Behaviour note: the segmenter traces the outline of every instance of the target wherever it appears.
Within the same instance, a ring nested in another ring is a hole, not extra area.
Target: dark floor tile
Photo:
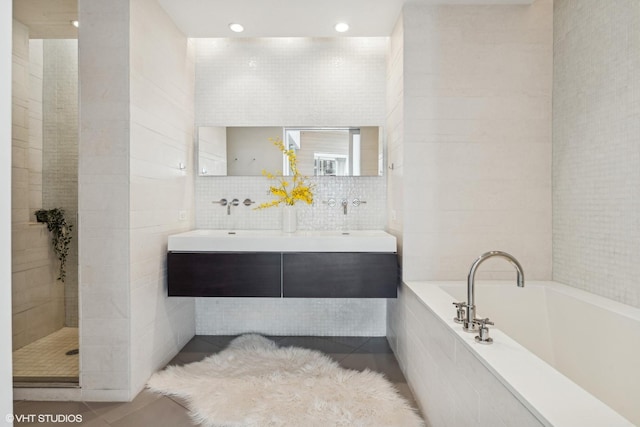
[[[419,408],[416,402],[412,392],[410,388],[407,383],[394,383],[394,385],[400,394],[411,406],[413,408],[421,415]]]
[[[278,345],[281,347],[287,347],[292,346],[319,351],[330,354],[350,354],[354,349],[354,347],[336,341],[325,337],[300,336],[298,337],[286,337],[278,341]]]
[[[398,363],[393,354],[378,354],[352,353],[340,361],[340,365],[347,369],[352,369],[360,371],[366,369],[383,374],[391,382],[407,382]]]
[[[217,347],[219,351],[225,349],[228,345],[233,339],[237,338],[237,335],[198,335],[194,337],[205,341]]]
[[[333,336],[328,337],[323,337],[323,338],[342,344],[349,346],[355,349],[361,346],[371,339],[368,337],[357,337]]]
[[[372,337],[356,349],[355,349],[354,353],[359,353],[382,354],[394,354],[388,342],[386,337]]]
[[[151,404],[160,399],[162,395],[145,390],[143,390],[130,402],[87,402],[88,407],[102,419],[109,423],[112,423],[121,419]]]
[[[151,426],[162,427],[166,426],[177,427],[190,426],[195,425],[189,417],[185,408],[167,397],[161,397],[161,398],[122,418],[117,421],[109,424],[114,427],[134,427]]]

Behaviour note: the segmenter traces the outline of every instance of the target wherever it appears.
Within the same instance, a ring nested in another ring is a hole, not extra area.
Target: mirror
[[[284,175],[288,175],[288,165],[282,154],[269,139],[281,138],[287,147],[296,151],[299,172],[308,176],[382,176],[383,166],[383,128],[371,126],[353,127],[232,127],[209,126],[197,128],[198,149],[198,176],[260,176],[265,169],[270,172],[283,171]]]

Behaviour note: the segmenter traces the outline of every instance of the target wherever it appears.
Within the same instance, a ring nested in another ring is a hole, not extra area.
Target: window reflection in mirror
[[[383,161],[382,127],[353,127],[349,128],[321,127],[199,127],[198,132],[198,173],[202,176],[261,176],[263,169],[271,172],[282,171],[286,176],[289,172],[287,163],[279,150],[271,143],[270,139],[282,138],[287,147],[296,151],[299,172],[308,176],[381,176]]]

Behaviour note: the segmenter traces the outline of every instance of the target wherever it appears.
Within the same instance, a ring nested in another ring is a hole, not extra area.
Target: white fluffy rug
[[[279,426],[304,427],[354,426],[369,427],[404,427],[425,426],[420,418],[387,380],[380,374],[366,370],[362,372],[344,369],[328,357],[319,352],[295,347],[280,348],[272,341],[258,335],[244,335],[233,340],[226,349],[203,360],[180,367],[171,366],[153,375],[147,385],[150,390],[167,395],[181,397],[187,401],[194,421],[208,427],[256,427]]]

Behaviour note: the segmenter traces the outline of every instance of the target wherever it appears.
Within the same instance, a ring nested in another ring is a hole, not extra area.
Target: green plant
[[[58,279],[64,283],[66,276],[66,263],[69,251],[70,243],[72,239],[71,233],[73,226],[67,223],[64,210],[57,208],[48,210],[40,209],[34,213],[38,222],[46,223],[48,229],[52,234],[52,245],[55,253],[60,262],[59,275]]]

